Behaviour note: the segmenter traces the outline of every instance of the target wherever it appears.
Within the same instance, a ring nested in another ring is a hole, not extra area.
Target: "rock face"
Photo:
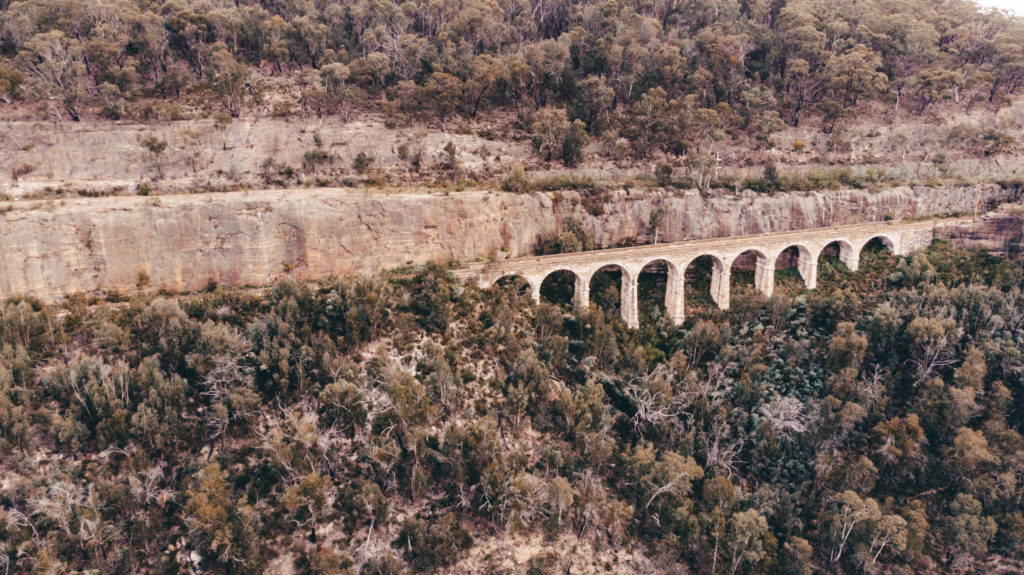
[[[1020,213],[1009,213],[993,212],[968,224],[938,226],[935,231],[937,237],[947,239],[959,245],[984,249],[991,252],[1003,255],[1009,255],[1021,242],[1024,237],[1024,230]]]
[[[268,162],[301,172],[310,182],[348,172],[359,153],[373,159],[372,168],[399,173],[410,168],[410,158],[419,154],[424,170],[447,160],[446,143],[455,143],[458,166],[474,174],[505,174],[517,159],[532,157],[529,142],[491,141],[477,135],[445,133],[423,126],[388,129],[383,118],[343,122],[337,117],[306,120],[268,118],[233,121],[222,130],[216,129],[212,120],[188,120],[150,124],[138,124],[83,121],[63,124],[44,122],[7,122],[0,133],[0,191],[15,199],[50,189],[102,192],[134,190],[141,181],[160,178],[152,184],[164,192],[221,189],[255,188],[267,185],[264,172]],[[306,170],[304,154],[315,149],[331,157],[331,162]],[[163,140],[168,145],[158,158],[151,155],[141,143],[147,136]],[[25,172],[20,178],[12,177],[19,167]]]
[[[646,235],[652,211],[663,208],[666,214],[659,241],[720,237],[902,218],[973,212],[975,204],[1012,199],[997,185],[978,188],[899,188],[875,193],[861,190],[761,196],[706,197],[694,192],[677,195],[660,192],[617,192],[597,210],[591,202],[587,213],[577,194],[509,194],[483,191],[452,193],[393,193],[330,189],[271,191],[151,197],[115,197],[46,203],[14,202],[3,216],[0,237],[0,296],[30,294],[49,300],[75,292],[96,293],[134,289],[141,271],[149,275],[152,286],[182,291],[200,288],[212,281],[233,285],[265,285],[289,273],[300,279],[315,279],[350,273],[368,273],[434,259],[469,261],[531,255],[539,238],[558,233],[562,221],[571,215],[593,230],[598,245],[605,246]]]

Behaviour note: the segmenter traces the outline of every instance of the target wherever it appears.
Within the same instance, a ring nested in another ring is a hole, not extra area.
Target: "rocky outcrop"
[[[936,237],[949,240],[958,245],[983,249],[997,254],[1008,255],[1020,250],[1024,236],[1024,230],[1020,213],[992,212],[969,223],[949,224],[936,227],[935,232]],[[1011,210],[1011,212],[1017,212],[1020,210]]]
[[[30,294],[49,299],[72,293],[133,289],[141,272],[148,274],[152,286],[176,290],[198,289],[211,281],[234,285],[264,285],[288,273],[305,280],[351,273],[367,273],[433,259],[468,261],[530,255],[540,237],[557,233],[564,218],[574,216],[594,231],[597,244],[604,246],[647,235],[651,213],[662,207],[666,214],[659,241],[720,237],[874,221],[971,212],[976,204],[1010,199],[997,185],[978,188],[899,188],[878,192],[858,190],[761,196],[751,194],[709,197],[696,193],[616,191],[599,209],[573,193],[516,195],[483,191],[452,193],[393,193],[335,189],[292,190],[150,197],[114,197],[42,203],[12,202],[0,225],[0,295]]]
[[[334,117],[302,119],[289,118],[238,119],[219,130],[212,120],[187,120],[141,124],[84,121],[59,124],[47,122],[4,122],[0,126],[0,191],[13,199],[45,194],[47,190],[66,190],[91,195],[132,192],[145,180],[164,193],[263,187],[276,180],[272,187],[299,185],[303,182],[341,182],[356,176],[353,161],[361,154],[370,159],[376,178],[394,182],[429,182],[433,173],[447,177],[446,171],[430,169],[449,160],[444,147],[450,142],[456,146],[456,163],[467,177],[493,178],[532,155],[528,142],[490,140],[472,133],[445,133],[427,126],[388,128],[384,118],[363,117],[348,123]],[[151,154],[143,144],[147,137],[164,141],[168,145],[158,156]],[[305,155],[315,150],[325,160],[310,166]],[[410,174],[412,157],[418,157],[424,173]],[[277,172],[287,169],[297,174],[296,179],[284,178]]]

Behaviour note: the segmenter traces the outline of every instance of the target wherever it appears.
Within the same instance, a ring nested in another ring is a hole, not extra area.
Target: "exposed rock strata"
[[[0,127],[0,190],[14,199],[42,192],[48,188],[90,192],[133,191],[142,180],[155,179],[153,186],[165,192],[266,185],[264,164],[268,161],[300,171],[311,182],[323,177],[337,182],[361,153],[373,159],[372,167],[391,174],[395,181],[405,181],[400,173],[410,169],[410,163],[399,151],[404,146],[410,156],[420,154],[424,169],[447,161],[446,144],[455,143],[458,166],[471,174],[504,174],[515,162],[533,155],[528,142],[490,141],[474,134],[445,133],[422,126],[387,129],[383,119],[366,118],[346,123],[336,117],[304,120],[271,118],[234,120],[222,131],[215,128],[212,120],[188,120],[150,124],[95,122],[5,122]],[[304,153],[316,149],[329,156],[331,161],[314,169],[304,168]],[[150,136],[167,142],[167,148],[155,159],[140,142]],[[16,168],[28,170],[19,178],[13,178]],[[418,181],[431,181],[425,172]]]
[[[939,226],[935,231],[936,237],[947,239],[959,245],[984,249],[1002,255],[1007,255],[1019,248],[1024,237],[1024,229],[1020,213],[1009,213],[995,212],[986,215],[968,224]]]
[[[133,289],[141,270],[148,274],[154,287],[182,290],[197,289],[212,281],[234,285],[264,285],[288,273],[305,280],[349,273],[365,273],[444,257],[460,261],[530,255],[539,237],[556,233],[563,218],[572,214],[594,230],[597,243],[604,246],[646,234],[651,212],[662,205],[667,213],[659,241],[717,237],[883,220],[887,217],[919,217],[972,211],[979,197],[982,205],[1009,198],[997,185],[979,189],[900,188],[879,192],[855,190],[771,196],[705,197],[695,192],[675,196],[667,193],[616,192],[604,206],[604,214],[596,217],[584,211],[575,194],[563,194],[559,199],[547,194],[517,195],[481,191],[450,194],[396,194],[330,189],[225,193],[221,194],[67,200],[53,204],[18,202],[3,217],[0,238],[0,297],[26,293],[50,299],[71,293]]]

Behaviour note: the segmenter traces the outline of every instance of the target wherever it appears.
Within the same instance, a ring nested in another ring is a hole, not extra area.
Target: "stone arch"
[[[609,271],[617,271],[621,273],[624,278],[630,278],[632,279],[635,274],[630,271],[626,264],[617,262],[611,262],[602,264],[590,273],[591,282],[595,273]]]
[[[817,254],[801,243],[796,243],[785,247],[774,254],[773,266],[776,271],[782,269],[795,268],[807,289],[815,289],[817,282]]]
[[[711,252],[706,252],[697,255],[689,259],[686,263],[686,265],[681,267],[684,271],[697,260],[704,257],[710,258],[715,268],[718,269],[724,270],[724,260],[719,256]]]
[[[888,235],[884,234],[880,234],[870,238],[861,246],[861,250],[873,241],[877,240],[885,247],[894,253],[896,252],[896,243],[894,239]]]
[[[533,284],[528,277],[520,273],[510,272],[498,277],[489,283],[487,287],[507,287],[516,283],[520,283],[525,292],[532,294],[535,289]],[[523,290],[518,293],[522,294]]]
[[[752,275],[753,287],[766,296],[771,296],[774,280],[774,263],[764,250],[755,247],[743,251],[733,258],[730,264],[729,274],[735,284],[744,283],[743,275]],[[733,272],[737,272],[737,267],[739,271],[733,278]]]
[[[587,300],[581,300],[580,293],[590,278],[585,279],[574,270],[562,267],[546,272],[534,287],[535,299],[539,302],[543,297],[547,297],[550,301],[564,305],[570,301],[579,304]],[[572,282],[572,287],[564,285],[570,278]],[[535,285],[531,281],[531,286]]]
[[[846,238],[840,238],[825,243],[818,252],[816,259],[820,266],[821,257],[831,257],[836,258],[848,268],[852,271],[858,270],[858,251]]]
[[[707,264],[698,264],[699,260],[710,261],[710,280],[707,284],[711,299],[722,309],[729,309],[729,275],[730,267],[726,265],[722,258],[713,253],[707,252],[691,258],[685,265],[681,267],[684,284],[694,287],[689,291],[703,292],[704,281],[703,277],[706,272],[702,272],[698,267]]]
[[[612,286],[615,279],[608,276],[610,275],[619,274],[619,283],[618,290],[620,297],[623,291],[623,287],[629,282],[632,277],[625,265],[618,263],[608,263],[602,265],[589,274],[587,289],[588,290],[589,300],[591,304],[618,304],[617,302],[603,301],[602,300],[600,291]]]
[[[864,254],[865,249],[874,243],[881,244],[884,248],[889,250],[893,255],[897,254],[896,244],[895,239],[885,234],[881,234],[872,237],[863,242],[857,251],[857,257],[858,265]]]
[[[664,267],[664,292],[663,297],[664,313],[673,323],[678,324],[682,322],[684,316],[682,307],[683,293],[682,275],[677,266],[667,258],[655,257],[642,262],[635,275],[637,287],[638,301],[642,295],[658,292],[657,286],[661,284],[659,277]]]
[[[584,291],[580,293],[581,302],[590,301],[595,279],[607,281],[605,273],[610,271],[620,274],[621,279],[618,285],[618,309],[622,315],[624,321],[628,327],[636,328],[640,326],[640,321],[637,309],[637,274],[631,270],[626,264],[615,262],[609,262],[602,265],[592,272],[588,278]],[[606,289],[607,283],[605,283],[603,289]],[[600,284],[597,289],[602,290]]]

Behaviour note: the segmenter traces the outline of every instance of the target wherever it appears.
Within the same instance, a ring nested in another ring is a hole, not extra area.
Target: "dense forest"
[[[392,121],[431,117],[443,127],[449,118],[512,112],[541,155],[575,165],[587,140],[608,131],[628,141],[633,155],[707,153],[712,149],[711,135],[726,127],[758,144],[783,128],[809,120],[827,132],[873,106],[919,114],[944,105],[959,111],[1003,106],[1024,83],[1024,22],[998,12],[984,12],[967,0],[641,0],[586,2],[567,0],[355,1],[265,0],[148,1],[0,0],[0,102],[37,109],[38,117],[61,121],[92,117],[162,121],[185,116],[289,115],[296,100],[303,115],[350,114],[365,110],[385,111]],[[998,131],[985,135],[987,147],[1006,148]]]
[[[473,554],[474,549],[536,536],[549,546],[522,567],[530,573],[644,572],[661,573],[939,573],[1019,572],[1024,557],[1024,438],[1019,427],[1024,406],[1024,270],[1018,262],[938,242],[924,252],[898,259],[883,249],[867,253],[855,274],[823,255],[820,289],[807,293],[789,270],[780,270],[778,293],[766,300],[738,278],[731,311],[705,310],[697,293],[686,325],[674,328],[663,318],[656,289],[646,291],[641,330],[627,330],[606,304],[581,311],[547,302],[535,305],[516,283],[486,291],[456,284],[442,264],[313,285],[284,279],[259,298],[246,290],[218,288],[183,297],[141,292],[114,304],[75,297],[59,308],[24,299],[7,302],[0,317],[0,561],[3,573],[259,572],[273,563],[308,573],[505,572],[494,553]],[[607,281],[594,301],[615,302],[615,288]],[[628,551],[633,563],[615,564]]]
[[[1024,573],[1024,251],[1017,241],[1001,256],[939,242],[906,258],[872,245],[853,273],[829,253],[821,257],[818,290],[807,291],[794,269],[780,266],[770,299],[752,290],[752,272],[737,270],[727,312],[710,303],[708,270],[697,265],[687,281],[687,321],[676,327],[664,317],[664,275],[640,276],[641,327],[631,331],[619,319],[617,278],[598,271],[587,310],[572,307],[572,284],[548,282],[537,304],[517,280],[483,290],[455,281],[448,261],[307,284],[287,277],[264,289],[217,286],[186,295],[159,290],[143,271],[133,292],[72,296],[57,304],[20,296],[0,303],[0,573],[466,573],[710,575]],[[236,118],[335,118],[334,127],[358,117],[383,117],[386,128],[469,125],[485,141],[514,141],[539,164],[579,165],[600,140],[603,157],[652,168],[626,184],[772,193],[974,177],[970,184],[1018,175],[1007,156],[1019,145],[1024,106],[1011,107],[1024,84],[1024,21],[959,0],[364,0],[0,0],[0,119],[46,120],[63,129],[72,122],[139,122],[150,126],[199,119],[179,134],[141,133],[132,143],[158,181],[172,152],[191,177],[202,171],[198,153],[174,151],[174,137],[200,142],[202,129],[218,135],[208,171],[229,172],[228,128]],[[479,144],[480,165],[460,172],[455,141],[443,134],[435,159],[413,133],[395,143],[402,167],[492,183],[511,193],[581,190],[584,209],[599,216],[612,186],[575,169],[532,178],[516,155]],[[256,157],[263,186],[328,186],[348,182],[348,166],[334,165],[341,137],[313,127],[294,167],[277,154]],[[816,142],[788,139],[786,154],[808,152],[799,164],[870,167],[779,171],[768,150],[785,130],[813,130]],[[566,218],[559,234],[538,239],[538,254],[595,249],[593,232]],[[843,129],[866,116],[874,122],[855,137],[884,139],[887,152],[859,153]],[[352,172],[378,182],[372,154],[352,151]],[[747,152],[729,160],[748,171],[719,172],[725,142]],[[889,175],[882,154],[929,165]],[[996,168],[953,166],[953,149]],[[13,182],[39,168],[19,161],[9,165]],[[910,118],[920,124],[905,132],[875,130]],[[11,138],[11,150],[29,153],[37,143]],[[666,213],[655,209],[647,226],[657,233]],[[139,180],[137,194],[153,193],[150,180]]]

